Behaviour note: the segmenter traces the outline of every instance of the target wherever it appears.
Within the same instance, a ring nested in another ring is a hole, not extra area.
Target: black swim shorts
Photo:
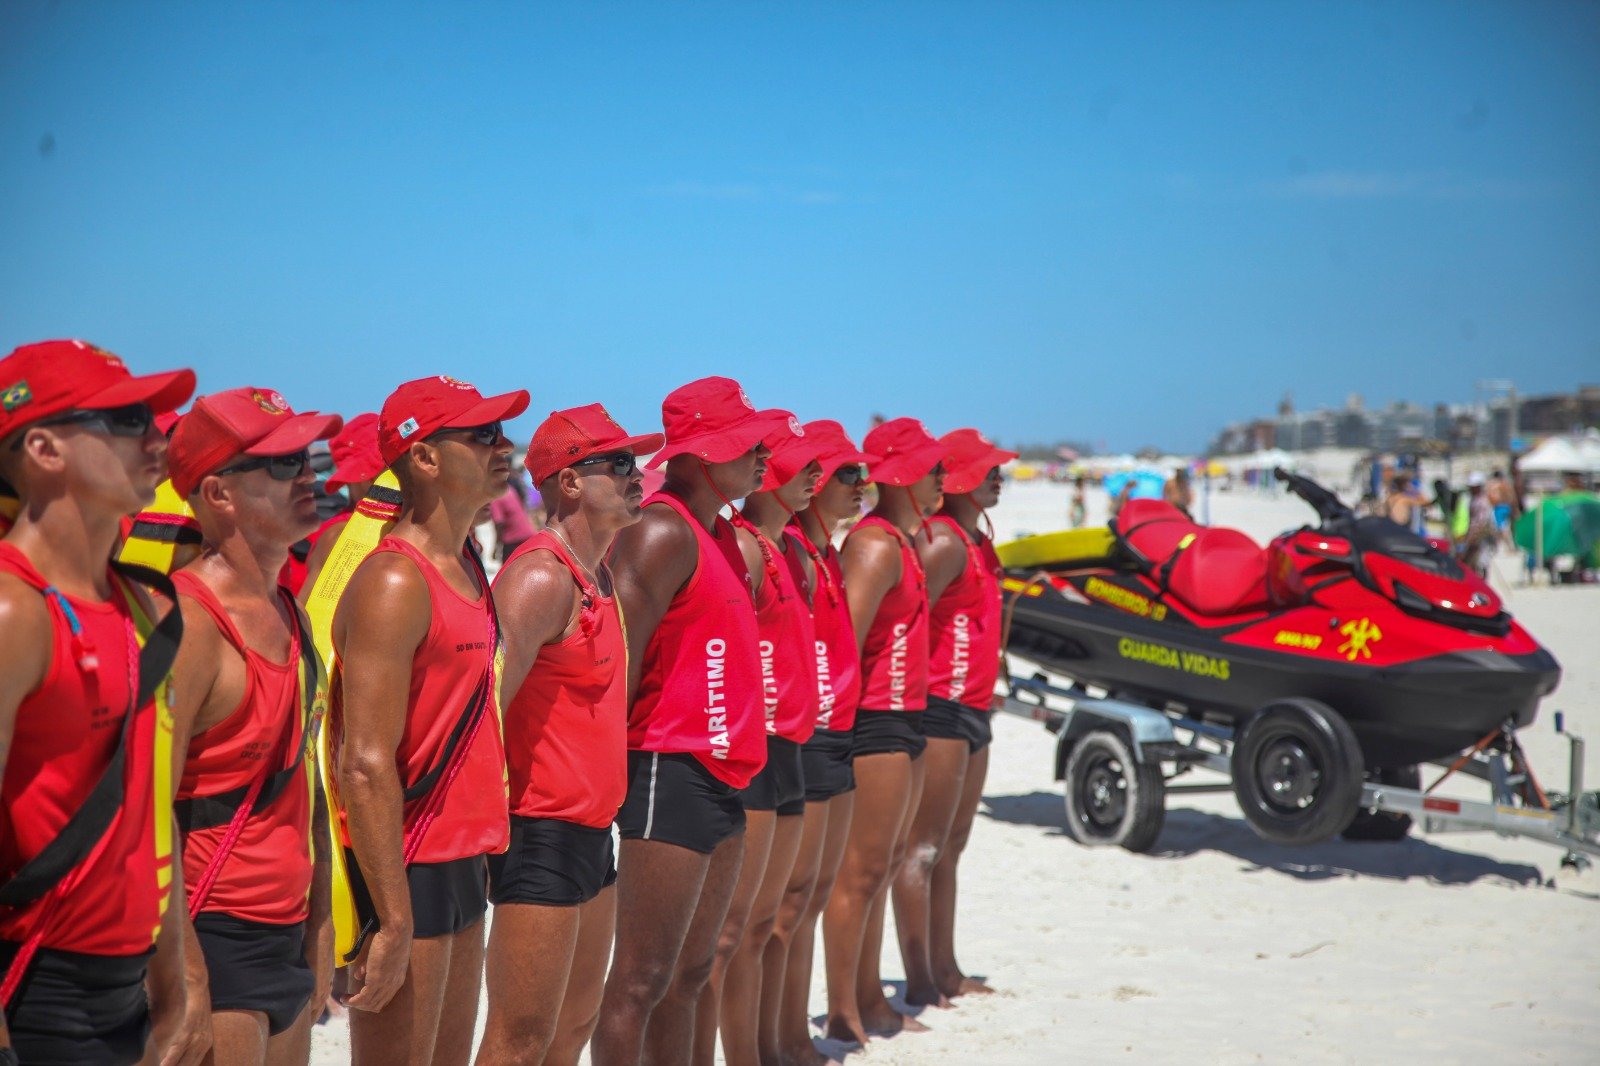
[[[976,753],[992,743],[992,727],[989,713],[963,704],[938,697],[930,696],[923,717],[923,730],[926,737],[966,741],[970,753]]]
[[[805,793],[800,744],[777,736],[767,736],[768,753],[766,765],[739,795],[746,811],[775,811],[778,816],[800,815],[804,813]]]
[[[450,935],[465,930],[483,917],[487,909],[487,878],[486,857],[481,855],[439,863],[413,863],[406,868],[413,918],[413,938],[420,939]],[[364,928],[377,913],[352,850],[346,848],[346,857],[350,886],[360,927]]]
[[[853,736],[851,732],[817,729],[801,750],[806,802],[824,802],[834,797],[855,790],[852,757]]]
[[[744,830],[745,816],[738,791],[718,779],[693,754],[630,751],[628,755],[628,792],[616,819],[622,839],[657,840],[706,854],[711,854],[722,841]]]
[[[510,820],[510,844],[506,853],[489,857],[490,901],[495,904],[527,904],[549,906],[576,906],[588,902],[617,880],[611,827],[595,828],[553,818],[528,817],[512,814]]]
[[[13,1000],[5,1013],[11,1043],[22,1063],[77,1064],[81,1063],[130,1064],[140,1061],[151,1029],[144,980],[151,952],[130,956],[103,956],[38,948]],[[20,947],[14,942],[0,941],[0,973],[4,972]]]
[[[304,957],[304,923],[276,925],[247,921],[225,913],[202,912],[193,922],[207,967],[212,1010],[258,1011],[266,1015],[270,1035],[276,1035],[291,1027],[309,1000],[315,983]]]
[[[853,735],[853,757],[858,758],[868,755],[898,753],[908,754],[913,760],[920,757],[926,748],[926,740],[922,731],[922,711],[889,711],[862,708],[858,710]]]

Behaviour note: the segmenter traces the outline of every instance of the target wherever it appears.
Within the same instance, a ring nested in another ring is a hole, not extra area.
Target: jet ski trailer
[[[1327,709],[1311,699],[1282,699],[1242,727],[1128,700],[1093,694],[1081,684],[1056,685],[1041,671],[1030,676],[1008,675],[1004,697],[997,691],[996,708],[1043,724],[1055,737],[1054,778],[1064,782],[1067,829],[1080,844],[1146,852],[1154,847],[1163,825],[1167,793],[1233,791],[1251,828],[1266,839],[1285,844],[1309,844],[1342,834],[1346,839],[1399,840],[1417,819],[1425,832],[1491,831],[1501,836],[1530,839],[1565,849],[1562,865],[1583,868],[1600,855],[1600,792],[1583,790],[1584,740],[1564,729],[1563,714],[1556,712],[1553,723],[1570,745],[1569,787],[1565,793],[1543,790],[1526,761],[1511,722],[1453,758],[1432,761],[1444,771],[1424,788],[1420,766],[1372,775],[1356,761],[1331,759],[1317,748],[1327,723]],[[1440,796],[1436,788],[1457,772],[1487,782],[1488,802]],[[1231,778],[1223,783],[1181,781],[1198,766]],[[1025,663],[1012,652],[1013,666]]]

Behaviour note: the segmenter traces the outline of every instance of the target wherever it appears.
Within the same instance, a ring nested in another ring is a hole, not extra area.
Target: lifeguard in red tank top
[[[985,539],[981,545],[970,538],[955,520],[943,514],[928,519],[948,526],[965,544],[967,558],[961,573],[931,608],[930,682],[928,694],[980,710],[989,711],[1000,669],[1001,603],[999,588],[999,561]]]
[[[139,649],[133,620],[123,598],[121,578],[112,577],[113,597],[105,603],[65,597],[70,613],[83,630],[76,641],[60,605],[50,606],[56,625],[50,667],[40,687],[18,705],[0,800],[0,883],[8,879],[56,837],[90,792],[115,751],[127,713],[137,714],[128,738],[123,802],[108,830],[86,858],[52,892],[22,908],[0,907],[0,940],[26,942],[44,908],[58,895],[40,947],[103,956],[136,956],[151,949],[169,891],[171,854],[158,857],[155,816],[169,820],[170,752],[160,749],[158,731],[163,729],[170,744],[171,722],[162,723],[153,704],[133,710]],[[19,549],[0,542],[0,569],[43,591],[47,584]]]
[[[224,720],[192,737],[178,789],[179,800],[224,794],[284,769],[295,759],[302,741],[302,704],[299,680],[299,627],[293,628],[287,660],[276,664],[248,647],[226,610],[209,586],[188,572],[181,571],[172,577],[179,592],[194,599],[210,616],[224,640],[243,656],[246,666],[246,692],[237,708]],[[203,911],[228,913],[243,920],[268,924],[293,924],[309,916],[308,897],[312,874],[309,777],[291,784],[267,806],[251,812],[204,901]],[[186,889],[194,890],[228,830],[227,824],[192,831],[184,839],[183,861]]]
[[[694,754],[715,777],[734,788],[744,788],[765,763],[766,749],[758,633],[745,567],[731,524],[718,517],[715,535],[705,530],[682,503],[669,493],[657,493],[645,501],[645,506],[666,505],[677,511],[696,536],[700,554],[694,575],[672,600],[645,650],[642,671],[629,717],[628,746],[632,750]]]
[[[801,590],[806,580],[798,546],[790,545],[788,551],[761,536],[777,565],[770,568],[756,607],[763,679],[763,695],[767,733],[802,745],[815,730],[818,703],[816,639],[812,615]]]
[[[521,687],[505,708],[504,730],[512,813],[520,816],[558,819],[593,828],[609,828],[626,794],[628,713],[626,693],[627,669],[625,630],[616,599],[592,586],[560,541],[543,529],[517,548],[506,564],[534,550],[554,553],[569,569],[585,598],[578,626],[564,640],[542,646]]]
[[[852,537],[864,528],[881,527],[897,540],[901,548],[902,571],[898,584],[883,597],[863,644],[861,658],[862,679],[860,707],[873,710],[918,711],[925,709],[928,690],[929,650],[929,613],[925,577],[918,554],[901,530],[879,515],[867,515],[850,531]]]
[[[844,580],[838,552],[830,548],[826,555],[815,550],[801,532],[791,527],[785,534],[811,555],[817,576],[812,605],[818,698],[816,728],[846,733],[853,728],[861,689],[860,657],[844,588]]]
[[[459,594],[418,550],[404,539],[387,536],[372,551],[402,554],[415,564],[428,585],[432,608],[428,632],[413,657],[405,727],[395,756],[402,785],[409,788],[439,762],[449,735],[487,670],[492,669],[496,642],[487,587],[472,601]],[[486,720],[479,726],[461,760],[461,768],[412,861],[419,863],[438,863],[504,851],[509,837],[504,756],[498,720]],[[333,739],[336,751],[342,716],[342,687],[334,680],[330,717],[336,731]]]

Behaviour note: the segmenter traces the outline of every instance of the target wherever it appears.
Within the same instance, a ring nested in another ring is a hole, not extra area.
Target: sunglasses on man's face
[[[251,459],[217,471],[218,476],[246,472],[258,469],[266,469],[272,479],[280,481],[290,481],[300,476],[310,463],[310,454],[308,449],[300,452],[280,455],[255,457]]]
[[[632,477],[638,469],[637,457],[633,454],[628,452],[601,455],[592,457],[571,464],[575,467],[610,464],[609,474],[620,477]]]
[[[858,464],[852,464],[839,467],[832,476],[842,484],[849,486],[855,485],[865,480],[866,473],[864,468]]]
[[[486,447],[493,447],[503,438],[503,424],[499,420],[481,425],[469,427],[448,427],[441,429],[430,435],[427,439],[432,440],[443,435],[463,433],[470,434],[471,442]]]
[[[128,438],[142,438],[151,428],[154,422],[154,415],[150,406],[140,403],[116,408],[74,411],[40,421],[35,425],[42,426],[81,425],[86,428],[112,436]],[[10,446],[13,451],[20,450],[24,437],[20,434]]]

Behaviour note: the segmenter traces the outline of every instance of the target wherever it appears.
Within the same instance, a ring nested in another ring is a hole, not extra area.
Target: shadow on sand
[[[1465,885],[1487,878],[1522,886],[1538,886],[1545,882],[1538,867],[1458,852],[1414,836],[1397,843],[1348,842],[1337,839],[1313,845],[1295,847],[1274,844],[1259,837],[1241,817],[1232,817],[1182,808],[1168,808],[1162,833],[1148,856],[1155,859],[1176,859],[1207,851],[1231,855],[1257,869],[1268,869],[1301,879],[1318,880],[1339,877],[1367,877],[1403,880],[1422,878],[1440,885]],[[980,813],[994,820],[1054,830],[1049,835],[1067,837],[1064,803],[1058,794],[1038,791],[1026,794],[985,796]]]
[[[924,1015],[928,1008],[908,1005],[904,1000],[905,984],[903,980],[884,979],[883,984],[891,1006],[897,1011],[926,1023],[928,1019]],[[842,1062],[848,1057],[865,1050],[859,1045],[817,1036],[812,1038],[815,1048],[830,1059]],[[818,1015],[811,1019],[813,1026],[820,1028],[826,1024],[826,1015]],[[872,1037],[873,1042],[893,1040],[902,1034],[896,1034]]]

